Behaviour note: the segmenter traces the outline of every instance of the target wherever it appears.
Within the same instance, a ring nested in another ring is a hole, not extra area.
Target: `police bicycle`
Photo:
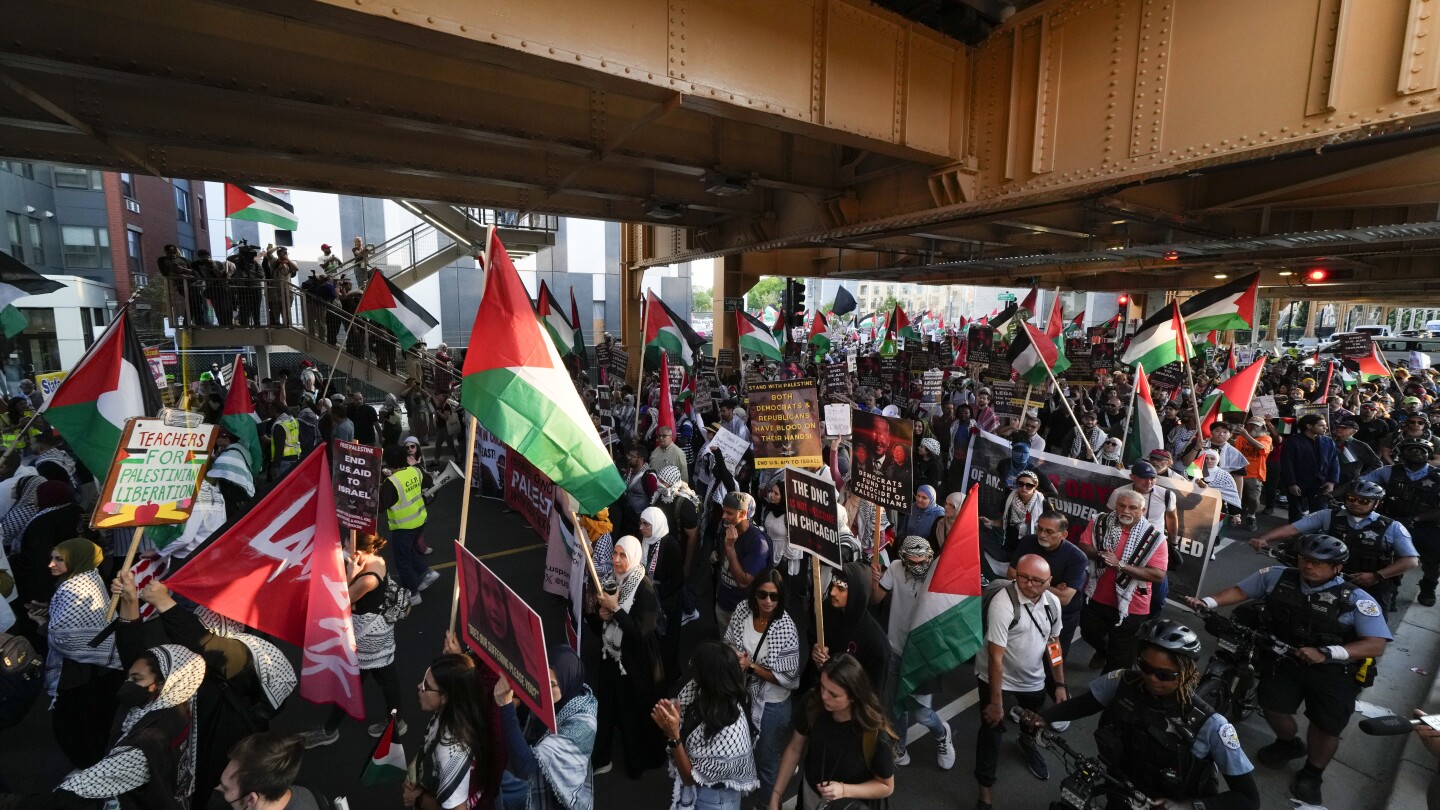
[[[1049,803],[1049,810],[1103,810],[1116,807],[1114,800],[1122,802],[1121,806],[1136,810],[1146,810],[1152,806],[1149,798],[1125,779],[1112,773],[1099,758],[1081,754],[1068,745],[1059,732],[1043,727],[1033,732],[1036,745],[1048,749],[1057,755],[1069,775],[1060,783],[1060,800]],[[1009,716],[1024,729],[1026,725],[1017,706]]]
[[[1216,638],[1216,648],[1205,668],[1196,687],[1195,695],[1201,702],[1224,715],[1233,722],[1240,722],[1254,714],[1258,707],[1258,679],[1254,659],[1266,652],[1281,656],[1293,655],[1296,648],[1266,632],[1254,629],[1250,624],[1257,623],[1259,609],[1243,606],[1237,611],[1243,611],[1246,621],[1234,616],[1227,617],[1210,608],[1192,608],[1202,617],[1206,631]]]

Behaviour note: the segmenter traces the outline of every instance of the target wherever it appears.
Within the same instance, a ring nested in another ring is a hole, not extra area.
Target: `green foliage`
[[[785,279],[781,277],[763,277],[756,283],[746,295],[746,308],[750,310],[762,310],[767,306],[774,306],[778,309],[781,305],[781,298],[785,288]]]
[[[713,291],[709,288],[692,288],[692,312],[703,313],[713,312]]]

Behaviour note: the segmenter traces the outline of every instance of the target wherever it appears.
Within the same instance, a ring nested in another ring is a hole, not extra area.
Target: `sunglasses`
[[[1359,503],[1375,503],[1374,499],[1360,497],[1351,495],[1345,498],[1346,502]]]
[[[1033,489],[1037,486],[1035,484],[1026,482],[1021,482],[1016,484],[1016,488],[1027,489]]]
[[[760,590],[762,591],[757,591],[755,595],[757,600],[761,601],[778,602],[779,598],[779,595],[777,591],[770,591]]]
[[[1160,681],[1168,682],[1178,680],[1180,673],[1175,670],[1165,669],[1154,667],[1142,660],[1136,660],[1137,669],[1144,675]]]

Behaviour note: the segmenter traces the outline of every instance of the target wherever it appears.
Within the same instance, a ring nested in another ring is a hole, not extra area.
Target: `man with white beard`
[[[1124,669],[1132,666],[1136,650],[1136,632],[1150,612],[1152,595],[1157,584],[1165,579],[1168,562],[1168,546],[1163,529],[1151,525],[1145,516],[1145,496],[1132,490],[1119,490],[1117,494],[1113,512],[1099,515],[1082,534],[1078,546],[1090,559],[1090,571],[1086,589],[1087,601],[1080,615],[1080,636],[1097,651],[1089,664],[1092,669]]]

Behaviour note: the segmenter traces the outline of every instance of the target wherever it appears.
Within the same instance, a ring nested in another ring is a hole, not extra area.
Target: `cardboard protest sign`
[[[842,564],[839,545],[838,496],[835,486],[816,475],[793,468],[786,468],[784,472],[787,535],[790,543],[838,567]]]
[[[494,499],[502,499],[504,495],[505,472],[508,449],[502,442],[477,422],[473,422],[476,428],[475,454],[472,460],[471,485],[479,496]]]
[[[1353,360],[1371,356],[1372,352],[1372,336],[1367,333],[1361,332],[1359,333],[1348,333],[1338,336],[1339,349],[1342,359]]]
[[[737,472],[745,454],[750,450],[751,446],[749,442],[722,426],[717,431],[713,439],[702,448],[702,456],[709,453],[712,447],[717,447],[721,450],[727,469],[733,474]]]
[[[882,386],[881,371],[880,365],[881,359],[878,355],[872,353],[857,357],[856,366],[859,385],[873,389],[877,389]]]
[[[932,415],[939,413],[945,372],[937,369],[933,369],[924,373],[922,384],[921,406],[925,413]]]
[[[336,514],[342,527],[364,533],[375,533],[378,529],[379,492],[383,476],[381,471],[382,449],[368,445],[334,439],[331,447],[332,481]]]
[[[819,412],[814,379],[796,379],[752,384],[749,390],[749,414],[755,469],[777,469],[784,466],[817,467],[822,463]]]
[[[828,403],[844,402],[849,396],[847,373],[847,366],[843,363],[826,363],[822,369],[822,389],[824,401]]]
[[[533,466],[520,454],[507,449],[505,461],[504,503],[520,513],[538,534],[548,538],[550,529],[549,525],[556,486],[544,473]]]
[[[913,497],[912,474],[912,443],[914,423],[909,419],[887,417],[858,409],[852,409],[853,450],[852,455],[851,476],[847,484],[859,497],[888,508],[909,509]]]
[[[625,379],[628,367],[629,357],[623,346],[617,343],[610,346],[610,356],[609,373],[617,378],[621,380]]]
[[[1257,395],[1252,398],[1250,412],[1266,419],[1276,419],[1280,418],[1276,397],[1273,395]]]
[[[509,683],[520,700],[554,732],[556,727],[543,630],[539,615],[488,567],[457,542],[455,546],[459,590],[460,621],[466,646]]]
[[[213,424],[192,428],[167,426],[163,420],[131,417],[126,423],[116,456],[105,479],[91,521],[92,528],[102,529],[184,523],[193,509],[197,489],[211,457],[217,430]]]
[[[844,403],[825,404],[825,432],[827,436],[842,436],[851,435],[852,429],[850,412],[851,406]]]

